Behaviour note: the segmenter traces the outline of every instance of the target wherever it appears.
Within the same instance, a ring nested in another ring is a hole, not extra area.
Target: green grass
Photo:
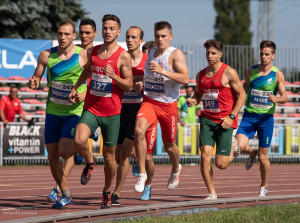
[[[116,222],[120,222],[124,223],[129,222],[131,223],[136,222],[151,223],[149,222],[162,223],[226,223],[265,223],[296,223],[300,222],[300,204],[296,203],[292,203],[290,204],[270,205],[249,207],[237,209],[214,211],[205,212],[194,214],[188,215],[170,216],[162,217],[140,218],[133,220],[125,220],[113,221]]]

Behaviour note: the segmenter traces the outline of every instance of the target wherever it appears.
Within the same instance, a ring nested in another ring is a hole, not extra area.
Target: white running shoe
[[[208,196],[203,200],[216,200],[217,199],[217,195],[215,194],[208,194]]]
[[[236,159],[240,154],[240,147],[239,147],[235,137],[233,135],[232,138],[232,143],[234,143],[234,150],[233,155]]]
[[[168,186],[167,186],[169,190],[174,189],[176,188],[179,183],[179,178],[182,167],[180,163],[179,165],[179,171],[177,173],[173,174],[171,172],[171,174],[168,181]]]
[[[248,170],[252,167],[254,163],[256,158],[257,152],[257,150],[253,150],[256,152],[256,155],[254,157],[248,156],[250,157],[246,160],[245,169]]]
[[[141,172],[138,176],[138,179],[136,184],[135,185],[135,191],[138,192],[142,192],[144,191],[145,183],[147,179],[147,174],[141,174]]]
[[[267,188],[263,187],[260,187],[260,189],[259,196],[262,197],[267,196],[268,195],[268,191]]]

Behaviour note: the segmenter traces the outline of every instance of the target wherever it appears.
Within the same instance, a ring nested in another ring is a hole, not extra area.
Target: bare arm
[[[202,95],[198,87],[199,77],[200,75],[200,71],[197,75],[196,80],[196,84],[197,82],[195,89],[194,94],[192,98],[188,98],[187,101],[187,105],[190,107],[192,107],[199,104],[201,100],[202,96]]]
[[[284,83],[284,76],[283,74],[279,69],[276,74],[276,82],[280,95],[280,97],[276,97],[276,95],[269,95],[269,101],[276,103],[285,103],[287,102],[287,98],[286,91]]]
[[[177,108],[177,115],[178,121],[183,127],[185,124],[185,123],[181,118],[180,112],[180,108]]]
[[[29,77],[28,87],[31,89],[38,89],[40,81],[44,73],[49,60],[50,54],[50,48],[49,50],[45,50],[41,52],[38,58],[38,63],[34,73],[32,77],[30,79]]]
[[[23,119],[24,121],[29,122],[30,120],[31,119],[27,119],[23,112],[21,113],[19,113],[19,117]]]
[[[149,66],[150,71],[153,72],[161,74],[165,76],[178,83],[186,85],[189,83],[189,75],[185,57],[181,50],[177,49],[171,53],[169,60],[171,60],[169,64],[172,64],[172,68],[175,72],[168,71],[164,69],[157,63],[153,61],[150,61]]]
[[[245,92],[247,93],[250,83],[249,81],[252,70],[252,67],[250,67],[247,71],[246,76],[245,83],[244,81],[243,87]]]
[[[9,123],[7,119],[5,117],[3,110],[0,110],[0,115],[2,122],[6,125]]]
[[[106,75],[107,75],[114,80],[115,83],[121,88],[126,91],[131,91],[133,87],[132,72],[131,60],[131,56],[125,51],[123,51],[120,56],[118,62],[118,67],[122,76],[123,77],[116,75],[112,67],[108,64],[105,69],[105,71]]]

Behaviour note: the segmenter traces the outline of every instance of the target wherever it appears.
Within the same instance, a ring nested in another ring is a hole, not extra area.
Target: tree
[[[250,0],[214,0],[214,6],[217,13],[216,21],[214,26],[215,30],[215,39],[220,41],[226,45],[251,45],[252,36],[252,32],[249,30],[251,22],[250,14],[249,9],[250,4]]]
[[[87,13],[82,7],[80,0],[53,0],[49,1],[39,0],[1,0],[0,11],[0,38],[13,38],[36,39],[55,39],[59,22],[65,20],[70,20],[76,23],[79,20],[85,17]]]

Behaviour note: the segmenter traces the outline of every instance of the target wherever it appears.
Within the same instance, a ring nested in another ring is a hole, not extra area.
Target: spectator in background
[[[19,98],[17,97],[18,95],[18,88],[16,87],[10,87],[10,91],[9,95],[5,96],[2,97],[0,101],[0,116],[2,123],[3,121],[6,126],[7,124],[8,126],[9,122],[13,122],[16,114],[17,114],[25,121],[29,123],[30,123],[32,119],[27,119],[25,116],[21,107],[21,102]]]
[[[196,106],[192,107],[188,107],[187,102],[187,98],[191,98],[193,96],[194,92],[194,90],[192,86],[188,86],[186,89],[186,96],[180,96],[178,100],[178,122],[183,126],[187,123],[195,123],[197,122],[197,118],[195,117],[198,117],[200,113],[200,108],[199,104]]]
[[[155,45],[155,41],[147,41],[142,47],[142,52],[147,55],[148,55],[150,51]]]

